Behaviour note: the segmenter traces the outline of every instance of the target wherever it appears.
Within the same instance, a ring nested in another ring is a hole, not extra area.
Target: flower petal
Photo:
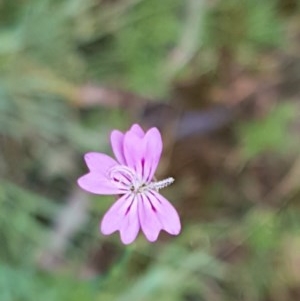
[[[133,132],[140,138],[143,138],[145,134],[145,133],[141,127],[137,124],[133,124],[130,129],[130,130],[128,131]]]
[[[126,194],[116,201],[106,213],[103,218],[100,227],[101,231],[104,235],[108,235],[118,230],[120,231],[121,239],[124,244],[128,244],[134,241],[139,231],[139,223],[137,211],[137,203],[134,195],[130,194]]]
[[[105,214],[103,217],[100,227],[101,232],[105,235],[109,235],[116,231],[120,229],[120,226],[123,219],[126,213],[127,209],[131,204],[133,200],[133,197],[129,194],[125,194],[115,202]]]
[[[135,201],[134,199],[130,208],[122,222],[120,230],[120,234],[122,242],[125,244],[129,244],[133,242],[136,238],[138,234],[140,227],[139,219],[138,218],[137,203],[136,198]]]
[[[157,128],[151,128],[145,135],[143,138],[139,137],[134,131],[129,131],[125,134],[124,139],[124,154],[126,161],[127,165],[135,170],[142,178],[146,182],[150,182],[152,179],[158,165],[162,150],[162,141],[161,136]]]
[[[147,192],[147,196],[151,202],[156,211],[156,214],[161,224],[163,229],[170,234],[174,235],[178,235],[180,233],[181,227],[180,219],[178,214],[176,210],[171,203],[160,194],[157,192],[153,190]]]
[[[115,131],[112,131],[110,139],[111,139],[111,141],[112,149],[116,158],[120,164],[126,164],[125,158],[124,155],[124,150],[123,146],[124,138],[124,134],[121,132],[117,130],[113,130]]]
[[[138,197],[138,209],[139,217],[141,228],[147,239],[151,242],[153,242],[157,240],[160,230],[162,229],[162,225],[157,215],[156,208],[153,207],[151,202],[147,194],[140,194],[136,197]]]
[[[143,164],[143,179],[147,182],[151,181],[157,168],[161,156],[162,150],[162,146],[163,148],[161,135],[157,128],[151,128],[146,134],[144,138],[145,142],[145,160]]]
[[[80,187],[85,190],[92,193],[97,194],[109,195],[122,193],[122,190],[119,189],[109,180],[101,173],[95,172],[91,172],[79,178],[77,182]]]
[[[101,174],[105,176],[107,175],[107,171],[112,167],[118,164],[114,159],[107,155],[102,153],[92,152],[90,152],[85,154],[84,158],[86,163],[88,167],[91,172],[95,172]]]
[[[125,133],[124,140],[124,155],[126,160],[127,166],[128,166],[134,169],[137,173],[137,174],[142,175],[142,162],[144,157],[145,151],[145,144],[144,139],[140,137],[133,131],[129,131]]]

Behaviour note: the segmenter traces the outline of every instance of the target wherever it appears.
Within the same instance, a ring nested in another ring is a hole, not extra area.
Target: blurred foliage
[[[142,300],[183,301],[212,300],[278,301],[298,300],[300,288],[299,259],[300,212],[296,202],[299,198],[299,184],[295,187],[293,195],[276,195],[276,200],[266,201],[263,186],[267,180],[275,178],[283,181],[286,170],[297,160],[298,140],[291,127],[297,128],[298,106],[283,99],[259,118],[255,116],[234,124],[235,144],[231,153],[238,154],[226,171],[228,179],[224,179],[223,169],[204,189],[200,182],[179,191],[180,184],[169,190],[177,206],[184,213],[190,199],[195,199],[201,214],[191,219],[182,213],[183,231],[179,237],[163,238],[158,242],[150,245],[142,236],[132,246],[124,247],[116,235],[107,238],[98,233],[98,221],[113,199],[109,197],[90,196],[91,202],[76,191],[76,179],[85,171],[81,156],[87,150],[109,151],[107,135],[112,128],[125,128],[130,119],[127,108],[98,106],[91,108],[83,100],[83,88],[88,83],[126,90],[153,98],[169,98],[177,81],[191,80],[209,74],[218,74],[225,52],[229,63],[238,69],[249,68],[249,73],[259,76],[261,56],[267,53],[289,53],[288,34],[289,25],[299,16],[299,2],[290,0],[233,0],[215,1],[193,0],[28,0],[0,1],[0,297],[0,301],[25,301]],[[197,22],[196,37],[185,30],[194,1],[203,1]],[[175,60],[184,56],[181,40],[193,46],[186,58],[172,74],[167,73],[168,64],[177,64]],[[277,167],[279,157],[286,164],[275,175],[259,159],[270,156],[272,167]],[[179,183],[190,176],[189,171],[181,171]],[[253,172],[255,164],[261,164],[263,172]],[[202,202],[201,195],[211,202]]]
[[[241,46],[249,50],[253,49],[257,50],[262,47],[267,47],[278,46],[281,42],[280,36],[282,24],[279,19],[276,8],[276,1],[268,0],[263,2],[258,0],[244,0],[240,1],[236,0],[229,0],[227,1],[220,1],[220,3],[215,9],[210,11],[207,17],[206,29],[207,43],[214,47],[226,47],[241,51]]]
[[[294,104],[283,104],[276,107],[270,112],[268,116],[260,120],[243,124],[240,129],[240,137],[243,144],[243,150],[244,156],[248,159],[255,158],[255,157],[268,151],[276,151],[285,153],[290,152],[293,147],[298,147],[292,142],[294,142],[291,135],[287,134],[292,121],[297,117],[297,109]]]

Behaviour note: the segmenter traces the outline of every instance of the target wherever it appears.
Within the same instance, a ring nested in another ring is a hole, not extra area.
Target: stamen
[[[175,180],[173,177],[169,177],[169,178],[156,182],[153,182],[148,185],[148,188],[153,189],[154,189],[158,190],[166,187],[172,184]]]
[[[108,173],[110,178],[114,178],[115,175],[119,174],[123,174],[124,177],[129,176],[130,179],[132,179],[136,177],[136,175],[134,171],[128,167],[123,165],[118,165],[111,168]]]
[[[138,176],[135,171],[128,167],[123,165],[118,165],[113,167],[108,171],[108,175],[110,179],[114,182],[114,184],[121,188],[130,189],[130,190],[135,189],[140,186],[140,182]]]

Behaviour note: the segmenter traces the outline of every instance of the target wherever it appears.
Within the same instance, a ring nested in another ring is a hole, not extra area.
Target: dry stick
[[[186,3],[186,19],[182,33],[181,39],[176,47],[172,52],[168,61],[165,72],[166,73],[167,81],[171,79],[181,70],[187,65],[198,51],[201,37],[201,24],[203,21],[203,16],[205,12],[205,0],[188,0]]]
[[[86,194],[78,188],[75,188],[71,194],[68,198],[67,203],[65,207],[60,213],[55,222],[54,228],[48,240],[47,249],[41,250],[39,258],[39,265],[46,269],[50,270],[55,269],[59,266],[60,267],[64,260],[64,255],[65,251],[69,245],[72,237],[77,233],[81,226],[87,221],[88,217],[88,212],[89,200],[87,194]]]

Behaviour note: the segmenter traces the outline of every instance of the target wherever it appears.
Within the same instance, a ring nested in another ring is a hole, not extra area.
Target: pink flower
[[[161,136],[157,128],[152,128],[145,133],[139,125],[135,124],[125,134],[115,129],[111,134],[111,143],[113,151],[117,161],[106,154],[92,152],[85,154],[85,161],[89,169],[89,173],[78,179],[78,183],[81,188],[95,194],[111,195],[116,194],[121,196],[111,207],[104,216],[100,226],[101,232],[105,235],[111,234],[116,231],[120,231],[121,240],[125,244],[131,244],[136,238],[140,229],[142,230],[148,240],[152,242],[157,240],[160,231],[163,230],[173,235],[179,234],[181,227],[179,217],[174,207],[157,191],[173,183],[174,179],[170,178],[160,181],[153,180],[156,169],[158,165],[162,150],[162,141]]]

